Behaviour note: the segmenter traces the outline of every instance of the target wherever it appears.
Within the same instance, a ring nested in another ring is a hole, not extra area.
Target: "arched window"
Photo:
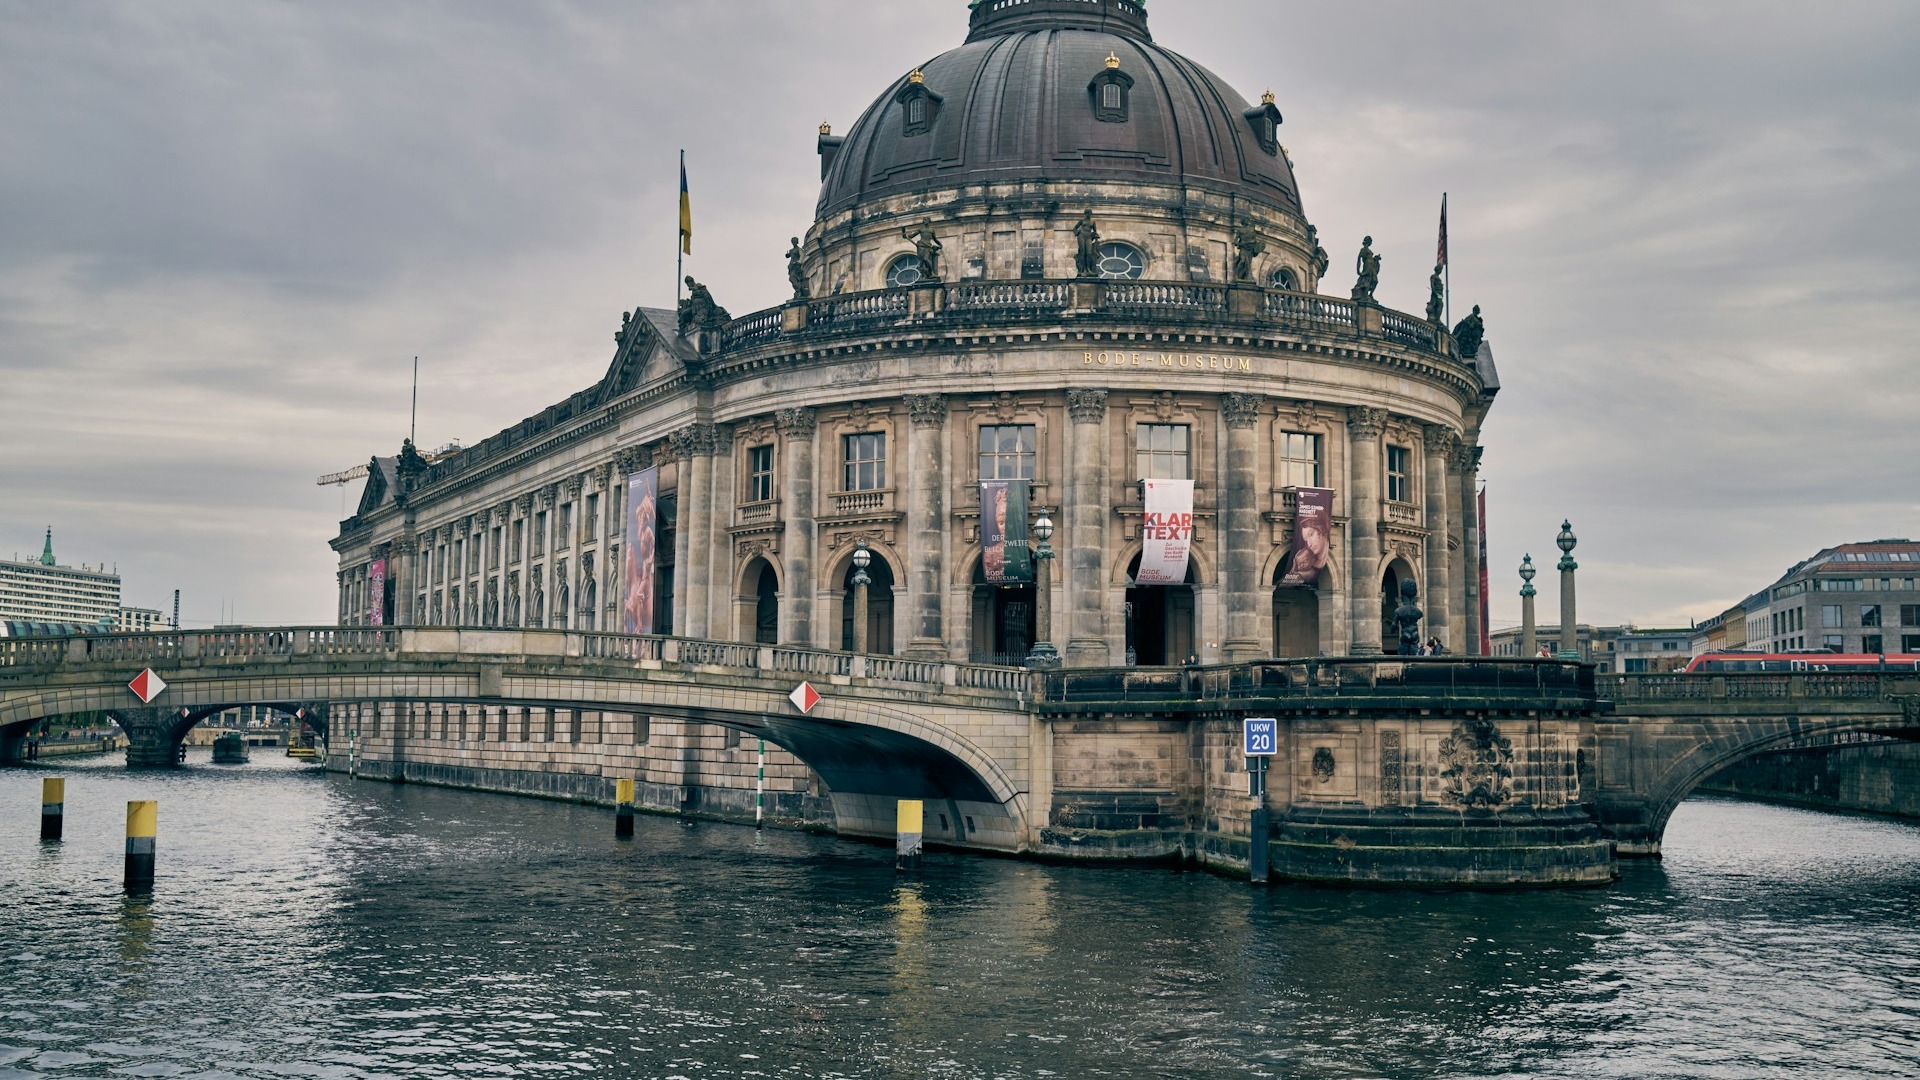
[[[1110,279],[1136,279],[1142,276],[1145,261],[1139,250],[1126,243],[1109,242],[1099,245],[1097,266],[1100,277]]]
[[[1269,281],[1272,288],[1290,291],[1299,291],[1298,277],[1291,267],[1282,266],[1273,271]]]
[[[889,263],[886,271],[885,284],[887,288],[897,288],[915,285],[927,279],[926,266],[916,254],[901,254]]]
[[[1093,77],[1088,86],[1091,107],[1097,121],[1109,123],[1126,123],[1129,117],[1130,91],[1135,81],[1119,68],[1120,61],[1116,55],[1111,53],[1105,62],[1105,68]]]

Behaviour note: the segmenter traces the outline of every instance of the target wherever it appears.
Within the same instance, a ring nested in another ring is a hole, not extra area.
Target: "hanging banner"
[[[1321,571],[1328,563],[1331,545],[1331,514],[1333,495],[1332,489],[1296,487],[1296,515],[1288,566],[1279,583],[1283,587],[1314,588]]]
[[[1029,480],[981,480],[981,534],[983,571],[986,582],[994,584],[1015,584],[1032,582],[1034,578],[1030,550],[1027,537],[1027,496]]]
[[[1135,583],[1141,585],[1172,585],[1185,583],[1193,531],[1193,481],[1189,479],[1146,479],[1144,500],[1143,549]]]
[[[1485,487],[1476,492],[1476,526],[1478,537],[1478,572],[1479,656],[1491,656],[1488,589],[1489,585]]]
[[[625,547],[622,606],[624,632],[631,634],[652,634],[654,630],[654,593],[657,535],[658,468],[652,467],[630,475],[628,482],[624,535]]]
[[[375,559],[370,564],[368,574],[368,600],[367,625],[380,626],[385,624],[385,587],[387,568],[387,559]]]

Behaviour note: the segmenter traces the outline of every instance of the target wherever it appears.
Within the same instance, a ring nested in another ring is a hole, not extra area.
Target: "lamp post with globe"
[[[1537,572],[1531,561],[1528,553],[1517,571],[1524,582],[1519,593],[1522,599],[1522,621],[1520,647],[1520,656],[1528,658],[1534,657],[1538,649],[1537,642],[1535,604],[1536,589],[1531,583]]]
[[[1556,544],[1563,553],[1557,565],[1560,575],[1560,606],[1561,640],[1558,658],[1578,661],[1581,657],[1575,630],[1575,575],[1578,565],[1571,554],[1577,543],[1577,538],[1570,528],[1570,519],[1566,519],[1556,539]]]
[[[1055,530],[1054,523],[1044,510],[1033,524],[1032,531],[1038,542],[1035,552],[1036,633],[1026,662],[1028,667],[1047,668],[1060,666],[1061,659],[1051,641],[1051,613],[1049,565],[1055,554],[1049,542]]]
[[[853,648],[856,653],[864,654],[868,652],[868,590],[871,580],[867,573],[872,557],[871,552],[864,540],[859,540],[851,558],[854,568],[852,583],[854,590],[853,635]]]

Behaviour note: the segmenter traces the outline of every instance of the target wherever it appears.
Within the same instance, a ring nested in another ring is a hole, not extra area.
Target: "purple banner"
[[[1018,584],[1034,581],[1030,549],[1027,540],[1027,489],[1029,480],[990,480],[981,482],[981,519],[982,567],[985,580],[993,584]]]
[[[654,632],[655,580],[657,528],[658,468],[653,467],[631,475],[628,482],[624,535],[625,553],[624,558],[622,607],[624,632],[631,634],[650,634]]]
[[[1288,566],[1279,583],[1283,587],[1314,588],[1321,571],[1328,562],[1331,545],[1331,514],[1333,493],[1331,489],[1303,487],[1296,489],[1296,513]]]

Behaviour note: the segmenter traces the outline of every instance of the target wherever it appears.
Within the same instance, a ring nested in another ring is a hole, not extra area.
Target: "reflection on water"
[[[1205,1076],[1422,1077],[1891,1077],[1920,1072],[1920,827],[1721,800],[1690,801],[1673,819],[1664,864],[1634,863],[1611,889],[1521,893],[1371,892],[1287,887],[1259,890],[1201,873],[1068,867],[930,853],[919,876],[896,876],[888,849],[805,835],[643,816],[632,844],[616,842],[604,809],[351,781],[263,756],[246,768],[133,774],[106,760],[70,763],[65,844],[37,842],[38,768],[0,772],[0,1021],[0,1076],[299,1076],[1072,1077]],[[150,900],[119,893],[125,800],[160,799],[159,884]]]

